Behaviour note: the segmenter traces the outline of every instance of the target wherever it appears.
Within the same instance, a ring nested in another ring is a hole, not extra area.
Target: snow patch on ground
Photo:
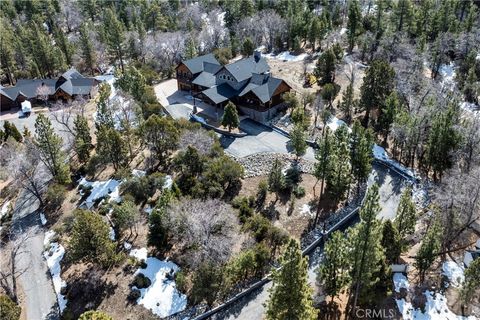
[[[300,213],[304,215],[306,215],[312,217],[314,216],[314,214],[311,210],[311,208],[308,204],[304,204],[301,208],[300,206]]]
[[[445,296],[439,293],[434,293],[428,290],[424,292],[425,297],[426,297],[425,312],[419,309],[414,309],[411,303],[402,298],[403,299],[395,299],[398,308],[404,320],[473,320],[477,318],[472,316],[468,317],[459,316],[453,313],[449,308],[447,304],[447,300]],[[409,286],[408,279],[403,274],[395,273],[393,277],[395,291],[400,293],[400,288],[405,288],[408,290]]]
[[[132,246],[132,244],[126,241],[123,243],[123,245],[126,250],[130,250]]]
[[[373,149],[373,154],[374,158],[387,164],[388,164],[393,167],[412,180],[416,179],[415,173],[410,169],[405,167],[396,161],[392,159],[390,159],[386,152],[384,148],[376,144],[374,144]]]
[[[455,85],[454,79],[456,74],[455,71],[455,66],[453,62],[448,63],[450,64],[442,64],[439,69],[439,73],[442,77],[442,81],[441,82],[442,88],[446,86],[451,87]]]
[[[67,303],[67,300],[65,296],[61,294],[62,288],[66,287],[66,282],[60,278],[61,268],[60,263],[64,256],[65,252],[64,247],[57,242],[49,243],[55,234],[53,231],[49,231],[45,234],[44,243],[45,245],[49,245],[49,249],[44,252],[44,256],[47,262],[47,265],[50,271],[51,276],[54,287],[57,297],[59,308],[62,313],[65,308]]]
[[[464,268],[453,261],[447,261],[443,263],[442,268],[442,274],[446,276],[449,280],[450,284],[455,287],[460,287],[464,280]]]
[[[470,263],[474,261],[472,253],[467,251],[464,256],[464,258],[463,262],[466,267],[469,267]]]
[[[41,223],[43,226],[47,224],[48,221],[47,220],[44,213],[42,213],[44,212],[40,213],[40,217]]]
[[[266,54],[262,54],[262,56],[269,59],[273,59],[291,62],[302,61],[309,55],[305,53],[297,55],[292,55],[289,51],[285,51],[276,55],[272,53]]]
[[[346,34],[347,30],[347,28],[343,27],[342,29],[341,27],[339,34],[341,35]]]
[[[173,181],[172,176],[168,175],[165,176],[165,181],[163,187],[163,189],[170,189],[172,187]]]
[[[110,179],[106,181],[88,181],[83,177],[78,184],[87,187],[92,187],[91,193],[87,198],[82,204],[86,206],[89,210],[92,207],[97,199],[104,197],[108,195],[110,196],[110,201],[120,202],[121,198],[119,194],[120,191],[119,186],[121,183],[121,181],[113,179]]]
[[[153,209],[150,205],[146,205],[143,211],[149,215],[152,213]]]
[[[0,210],[0,219],[5,215],[8,213],[9,206],[11,201],[9,200],[5,202],[2,206]]]
[[[136,258],[137,260],[142,261],[142,260],[146,261],[148,253],[146,248],[141,248],[139,249],[133,249],[131,250],[129,255]]]
[[[185,309],[187,304],[187,300],[186,296],[178,291],[174,281],[167,279],[167,274],[173,270],[175,272],[179,271],[179,267],[175,263],[167,261],[163,261],[153,257],[146,258],[147,267],[144,269],[141,268],[137,270],[135,274],[141,273],[150,279],[152,283],[148,288],[140,289],[141,295],[139,299],[138,297],[137,303],[142,305],[146,308],[151,310],[156,315],[163,318],[181,311]]]
[[[142,170],[133,169],[132,171],[132,175],[136,177],[142,177],[146,175],[146,172]]]
[[[399,293],[401,288],[409,289],[409,283],[407,277],[401,273],[394,273],[393,278],[395,292]]]
[[[115,241],[116,237],[115,230],[114,231],[113,227],[110,226],[109,234],[109,238],[113,241]]]
[[[351,130],[343,120],[341,120],[334,116],[330,116],[329,120],[326,125],[332,132],[335,132],[338,128],[342,126],[346,126],[348,130],[348,132],[351,132]]]
[[[111,100],[116,96],[117,92],[117,91],[114,85],[116,81],[116,79],[114,75],[112,74],[104,74],[106,75],[97,76],[94,78],[100,81],[104,82],[110,85],[111,89],[111,92],[109,98]]]

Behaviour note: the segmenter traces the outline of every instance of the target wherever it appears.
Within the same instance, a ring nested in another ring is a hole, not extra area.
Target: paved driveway
[[[15,205],[13,217],[13,228],[17,236],[28,233],[29,237],[23,244],[22,253],[17,256],[16,262],[18,270],[27,270],[19,276],[18,280],[21,290],[24,294],[23,305],[25,309],[26,319],[31,320],[52,320],[59,319],[58,312],[57,301],[50,275],[46,262],[43,256],[44,231],[40,223],[40,219],[39,215],[36,211],[39,205],[37,200],[24,190],[20,195]]]
[[[240,128],[245,132],[249,134],[245,137],[237,138],[226,136],[222,136],[220,139],[222,145],[227,152],[239,158],[262,152],[281,153],[290,153],[293,151],[289,143],[290,139],[266,126],[263,125],[250,119],[243,119],[240,124]],[[314,153],[313,149],[309,147],[304,157],[306,160],[314,161]]]

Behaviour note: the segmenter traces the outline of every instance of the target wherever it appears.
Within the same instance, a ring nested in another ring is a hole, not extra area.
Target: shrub
[[[182,271],[178,271],[175,275],[175,282],[177,287],[179,291],[185,293],[187,288],[187,281],[186,274]]]
[[[45,196],[46,208],[47,211],[54,212],[58,210],[61,206],[66,196],[66,188],[62,185],[55,183],[51,184],[48,188]]]
[[[99,155],[95,154],[92,156],[91,156],[85,168],[85,170],[87,174],[92,176],[95,175],[95,174],[97,170],[103,163],[102,159]]]
[[[268,182],[264,179],[259,182],[258,189],[256,197],[256,204],[258,207],[262,207],[264,204],[267,196],[268,190]]]
[[[268,235],[269,230],[271,225],[271,223],[268,219],[261,215],[257,214],[249,218],[246,222],[244,226],[245,229],[250,231],[258,243],[265,239]]]
[[[137,299],[140,298],[141,294],[140,290],[135,288],[132,288],[128,296],[127,297],[128,300],[132,302],[136,302]]]
[[[97,311],[92,310],[85,312],[81,315],[80,314],[79,320],[113,320],[113,318],[105,313],[100,311]]]
[[[0,295],[0,319],[5,320],[18,320],[20,317],[21,311],[21,307],[19,306],[6,295]]]
[[[237,197],[233,200],[232,205],[233,207],[238,209],[239,210],[239,214],[238,215],[241,222],[245,224],[246,220],[254,214],[254,211],[252,207],[254,200],[251,196],[250,198],[244,197]]]
[[[288,168],[285,174],[286,189],[287,188],[291,190],[301,181],[301,174],[299,169],[295,166]]]
[[[293,189],[293,193],[296,198],[300,198],[304,197],[306,193],[305,188],[301,186],[297,186],[297,187]]]
[[[140,289],[146,288],[150,286],[151,284],[151,280],[143,274],[141,273],[140,273],[136,275],[132,285]]]

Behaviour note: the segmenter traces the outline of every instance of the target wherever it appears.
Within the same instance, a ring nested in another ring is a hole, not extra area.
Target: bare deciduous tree
[[[188,146],[194,147],[200,154],[205,155],[211,152],[215,140],[209,132],[202,129],[193,129],[184,131],[180,137],[179,148],[181,150],[186,150]]]
[[[0,286],[3,290],[14,302],[18,302],[18,298],[17,279],[29,269],[29,264],[25,267],[20,268],[17,264],[20,255],[25,252],[24,249],[24,243],[31,237],[29,232],[16,236],[12,231],[7,238],[8,240],[2,244],[1,248],[2,248],[1,252],[2,258],[0,272]]]
[[[185,199],[172,204],[168,210],[170,228],[175,242],[182,253],[182,258],[188,264],[190,268],[195,269],[207,260],[215,264],[224,263],[230,258],[235,239],[238,235],[239,230],[237,218],[231,206],[217,199],[211,199],[204,201],[197,199]]]

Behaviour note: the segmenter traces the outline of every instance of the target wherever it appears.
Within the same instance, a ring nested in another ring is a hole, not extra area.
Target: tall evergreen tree
[[[244,41],[242,45],[242,49],[241,52],[243,56],[247,57],[253,54],[254,49],[254,45],[252,41],[248,36]]]
[[[347,191],[349,190],[352,177],[351,172],[349,134],[346,126],[341,126],[335,131],[334,138],[335,136],[332,157],[332,165],[327,178],[327,189],[334,201],[340,201],[345,199]]]
[[[332,49],[328,49],[328,50],[322,53],[317,62],[315,72],[315,76],[320,79],[319,83],[322,85],[329,83],[333,83],[335,79],[336,62],[336,58],[335,54]]]
[[[324,257],[321,264],[317,270],[317,282],[322,285],[323,288],[326,295],[330,296],[332,300],[342,292],[348,284],[350,279],[349,274],[350,263],[348,255],[349,248],[347,240],[343,234],[339,231],[335,231],[325,244]]]
[[[268,188],[270,192],[274,192],[276,196],[275,200],[275,204],[278,200],[278,196],[280,192],[284,190],[285,186],[285,178],[282,172],[282,165],[280,160],[279,159],[275,159],[268,177]]]
[[[15,124],[12,123],[8,121],[5,121],[4,123],[3,140],[5,141],[9,138],[11,137],[12,138],[16,141],[18,142],[22,142],[23,139],[22,136],[15,125]]]
[[[136,67],[132,66],[128,66],[122,74],[120,75],[115,83],[115,86],[132,95],[132,96],[137,102],[141,104],[146,103],[147,84],[145,78],[142,74]]]
[[[343,112],[345,119],[348,125],[351,122],[352,116],[357,104],[358,104],[358,101],[354,99],[353,80],[353,76],[352,79],[346,89],[343,93],[342,98],[342,100],[339,106],[339,109]]]
[[[59,135],[55,133],[50,120],[45,115],[40,113],[35,122],[35,131],[36,133],[35,138],[40,154],[41,161],[43,162],[54,178],[57,183],[64,184],[70,183],[70,178],[69,165],[67,161],[67,157],[65,153],[62,149],[63,144],[63,140]]]
[[[80,28],[79,44],[81,51],[81,55],[84,61],[86,69],[87,68],[93,76],[94,72],[96,63],[96,55],[90,35],[86,24],[82,24]]]
[[[394,121],[396,114],[400,107],[400,102],[396,92],[392,92],[387,98],[384,105],[381,107],[378,122],[378,129],[384,133],[385,141],[386,141],[390,133],[391,127]]]
[[[124,72],[125,40],[125,33],[123,24],[118,20],[116,15],[112,8],[107,8],[104,13],[103,26],[103,37],[109,53],[114,61],[119,61],[120,63],[121,71]]]
[[[306,138],[307,138],[304,128],[300,125],[295,125],[290,135],[290,141],[295,153],[297,160],[301,156],[305,155],[307,148]]]
[[[352,268],[351,271],[352,284],[350,294],[349,303],[351,313],[355,310],[359,300],[368,294],[368,290],[374,286],[378,280],[377,275],[381,265],[379,262],[384,260],[384,253],[381,244],[381,222],[376,218],[380,210],[379,202],[378,185],[374,184],[369,188],[364,202],[360,210],[360,215],[361,221],[357,226],[353,228],[349,234],[349,242],[353,249],[350,255]]]
[[[325,135],[318,142],[318,148],[315,154],[316,162],[314,168],[314,175],[317,180],[321,180],[321,184],[319,197],[319,201],[317,206],[317,210],[314,222],[314,226],[317,223],[320,212],[320,202],[322,199],[323,194],[324,184],[327,178],[331,175],[330,171],[332,170],[333,162],[334,142],[333,137],[328,129]]]
[[[412,200],[411,193],[412,191],[410,187],[407,187],[402,194],[397,210],[395,220],[395,226],[399,233],[400,237],[404,240],[407,236],[411,235],[415,231],[416,217],[416,209],[415,204]]]
[[[355,45],[356,37],[357,39],[361,26],[361,22],[362,18],[359,4],[357,0],[349,1],[348,12],[347,32],[348,42],[348,51],[351,53]]]
[[[355,121],[352,129],[350,143],[350,159],[353,177],[354,177],[358,184],[358,191],[360,187],[360,184],[366,181],[371,171],[373,158],[373,134],[370,129],[364,129],[358,121]]]
[[[85,162],[89,159],[90,155],[90,151],[93,147],[92,143],[92,139],[90,133],[87,120],[84,116],[78,114],[74,121],[75,143],[75,151],[78,157],[81,162]]]
[[[168,156],[177,146],[180,133],[177,127],[173,121],[165,117],[160,117],[156,115],[151,115],[143,124],[141,130],[145,142],[152,153],[158,159],[160,164],[163,165]]]
[[[386,261],[389,265],[397,262],[400,256],[402,250],[401,242],[401,238],[395,226],[391,220],[387,220],[383,223],[382,232],[382,239],[381,243],[383,248],[384,248]]]
[[[97,130],[101,130],[99,129],[104,126],[111,128],[114,128],[114,123],[113,114],[111,109],[109,105],[109,97],[111,92],[111,88],[109,84],[104,83],[99,86],[99,95],[97,103],[97,113],[95,119],[95,125]]]
[[[429,169],[433,170],[433,176],[434,180],[441,179],[443,172],[452,166],[453,162],[453,151],[459,147],[461,140],[461,136],[455,127],[458,117],[458,109],[452,103],[446,111],[441,112],[434,116],[428,138],[426,149],[426,160],[428,168]]]
[[[106,126],[102,126],[97,132],[97,147],[96,145],[97,154],[102,160],[105,164],[110,163],[112,164],[115,170],[125,166],[128,156],[128,149],[125,142],[122,137],[118,131],[112,128]]]
[[[469,304],[473,302],[474,295],[476,291],[480,288],[480,259],[476,258],[478,259],[473,260],[470,264],[466,269],[464,274],[465,278],[463,285],[460,292],[461,299],[463,304]]]
[[[222,126],[227,127],[230,133],[232,128],[238,128],[240,122],[237,109],[235,105],[230,101],[229,101],[225,107],[223,116],[222,117],[221,122]]]
[[[266,305],[266,318],[270,320],[310,320],[317,319],[317,313],[313,306],[312,290],[308,283],[308,257],[303,257],[298,242],[291,239],[287,245],[285,251],[280,259],[280,269],[274,269],[272,276],[273,280],[273,287],[269,291],[269,300]]]
[[[373,60],[366,72],[361,89],[360,107],[365,111],[364,123],[366,127],[369,122],[370,114],[371,110],[382,108],[387,98],[391,93],[394,87],[394,80],[395,72],[391,66],[385,60]]]
[[[434,262],[441,247],[441,226],[438,218],[434,216],[434,219],[429,227],[415,258],[414,266],[419,272],[420,283],[423,283],[425,278],[425,274]]]

